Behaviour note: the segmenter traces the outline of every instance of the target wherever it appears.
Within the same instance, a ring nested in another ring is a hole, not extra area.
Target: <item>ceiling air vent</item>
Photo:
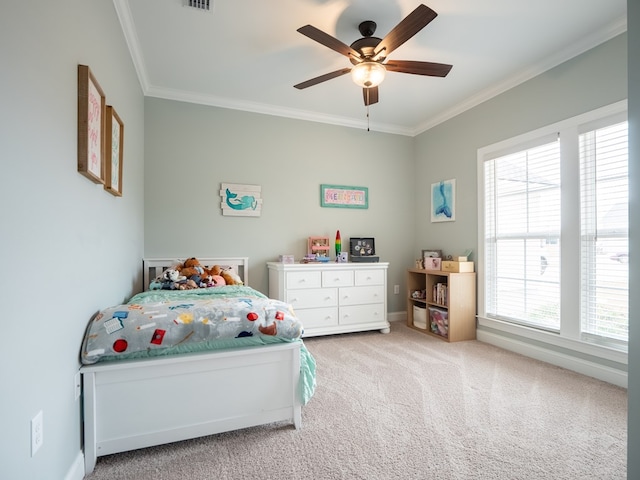
[[[204,11],[208,11],[210,10],[210,6],[211,0],[184,0],[184,5],[190,7],[200,10]]]

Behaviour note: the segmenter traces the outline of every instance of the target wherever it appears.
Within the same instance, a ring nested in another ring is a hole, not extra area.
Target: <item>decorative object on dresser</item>
[[[317,257],[324,257],[329,258],[330,254],[330,241],[328,236],[312,236],[308,237],[307,244],[307,254]]]
[[[374,263],[379,261],[379,256],[375,256],[375,239],[371,237],[353,237],[349,239],[350,247],[351,262],[357,262]]]
[[[348,263],[310,264],[285,264],[274,262],[268,262],[269,280],[269,296],[286,302],[292,305],[303,326],[303,337],[371,330],[379,330],[383,333],[389,333],[389,324],[387,320],[387,276],[388,262],[358,264]]]
[[[407,270],[407,325],[419,331],[450,342],[476,339],[476,282],[475,273],[471,272],[460,273],[440,271],[434,271],[412,268]]]

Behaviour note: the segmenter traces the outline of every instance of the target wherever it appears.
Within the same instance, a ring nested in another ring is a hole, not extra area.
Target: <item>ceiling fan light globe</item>
[[[381,63],[370,61],[365,61],[354,66],[351,71],[352,79],[357,85],[363,88],[370,88],[378,86],[384,79],[386,72],[385,68]]]

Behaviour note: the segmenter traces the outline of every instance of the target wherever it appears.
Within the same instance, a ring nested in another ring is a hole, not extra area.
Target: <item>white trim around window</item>
[[[564,168],[576,169],[579,162],[577,144],[578,135],[587,127],[626,120],[627,102],[623,101],[601,108],[480,149],[477,156],[478,200],[478,339],[571,369],[626,387],[626,376],[627,358],[626,345],[599,343],[585,340],[580,327],[580,219],[574,217],[580,206],[580,181],[573,175],[564,175]],[[573,165],[563,166],[562,190],[570,194],[563,196],[561,207],[563,215],[561,251],[562,265],[560,282],[562,291],[561,312],[561,328],[557,331],[547,331],[487,316],[486,293],[485,283],[487,271],[485,245],[485,162],[538,143],[542,139],[560,135],[562,155],[571,158]],[[592,364],[593,369],[584,366]]]

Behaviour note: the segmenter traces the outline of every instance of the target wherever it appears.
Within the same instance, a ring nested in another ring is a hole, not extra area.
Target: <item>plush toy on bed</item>
[[[180,274],[184,276],[188,279],[193,280],[198,286],[205,274],[205,271],[203,267],[200,263],[195,257],[191,257],[183,262],[183,266],[179,267]]]
[[[200,287],[203,288],[217,287],[227,285],[223,277],[219,275],[211,275],[205,266],[205,274],[202,280],[201,279]]]
[[[228,267],[223,269],[221,275],[225,280],[226,284],[237,285],[242,285],[244,284],[241,278],[238,274],[233,267]]]
[[[150,283],[149,288],[151,290],[173,290],[178,289],[181,282],[185,282],[187,280],[186,277],[182,276],[177,269],[173,268],[168,268],[162,272],[162,274],[157,277]]]
[[[218,265],[214,265],[209,271],[209,274],[213,276],[218,276],[223,278],[226,285],[243,285],[243,281],[239,276],[233,269],[232,267],[225,267],[224,269]]]

